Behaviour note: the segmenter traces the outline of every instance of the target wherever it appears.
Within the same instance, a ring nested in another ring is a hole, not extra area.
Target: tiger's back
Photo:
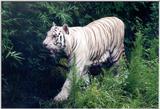
[[[107,17],[94,21],[87,25],[88,26],[83,27],[84,29],[85,36],[88,37],[87,43],[89,47],[89,52],[90,60],[94,62],[92,63],[101,63],[106,61],[109,60],[112,62],[114,62],[118,61],[119,58],[124,50],[124,44],[123,46],[124,36],[124,23],[119,19],[115,17]]]

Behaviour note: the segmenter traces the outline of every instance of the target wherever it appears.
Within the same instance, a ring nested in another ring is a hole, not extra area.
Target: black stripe
[[[65,38],[63,34],[63,39],[64,45],[62,46],[66,47],[65,40]]]

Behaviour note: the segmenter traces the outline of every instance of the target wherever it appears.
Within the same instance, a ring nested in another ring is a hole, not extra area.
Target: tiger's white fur
[[[55,25],[48,31],[47,36],[43,43],[53,54],[57,53],[60,50],[64,50],[69,57],[70,59],[70,64],[74,63],[73,62],[73,58],[75,55],[76,60],[75,65],[76,63],[77,73],[77,78],[81,78],[88,82],[89,81],[87,72],[87,68],[92,65],[99,64],[106,62],[114,63],[118,62],[119,59],[124,51],[124,46],[123,42],[124,40],[124,24],[121,20],[116,17],[106,17],[98,20],[96,20],[87,25],[83,27],[68,27],[67,25],[61,26],[63,27],[55,26]],[[67,99],[68,98],[71,87],[71,82],[69,78],[67,78],[63,86],[61,92],[53,99],[57,101],[62,101]]]

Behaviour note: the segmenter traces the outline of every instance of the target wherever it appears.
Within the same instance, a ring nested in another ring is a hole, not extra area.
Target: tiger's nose
[[[48,45],[44,42],[43,41],[43,46],[46,47]]]

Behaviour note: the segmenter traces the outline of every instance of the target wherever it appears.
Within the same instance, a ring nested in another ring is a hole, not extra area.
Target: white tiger
[[[65,23],[62,27],[54,25],[51,28],[47,33],[46,39],[43,42],[44,46],[48,49],[49,49],[52,54],[55,54],[61,50],[65,51],[65,52],[69,58],[70,65],[71,64],[73,63],[73,58],[75,55],[76,62],[75,62],[77,70],[77,78],[81,78],[88,82],[89,80],[87,72],[87,68],[92,65],[95,64],[100,64],[104,62],[117,63],[119,59],[124,51],[124,25],[123,21],[122,21],[116,17],[107,17],[96,20],[83,27],[68,27]],[[67,78],[60,92],[54,99],[56,101],[61,101],[66,100],[69,96],[69,95],[71,88],[71,79]]]

